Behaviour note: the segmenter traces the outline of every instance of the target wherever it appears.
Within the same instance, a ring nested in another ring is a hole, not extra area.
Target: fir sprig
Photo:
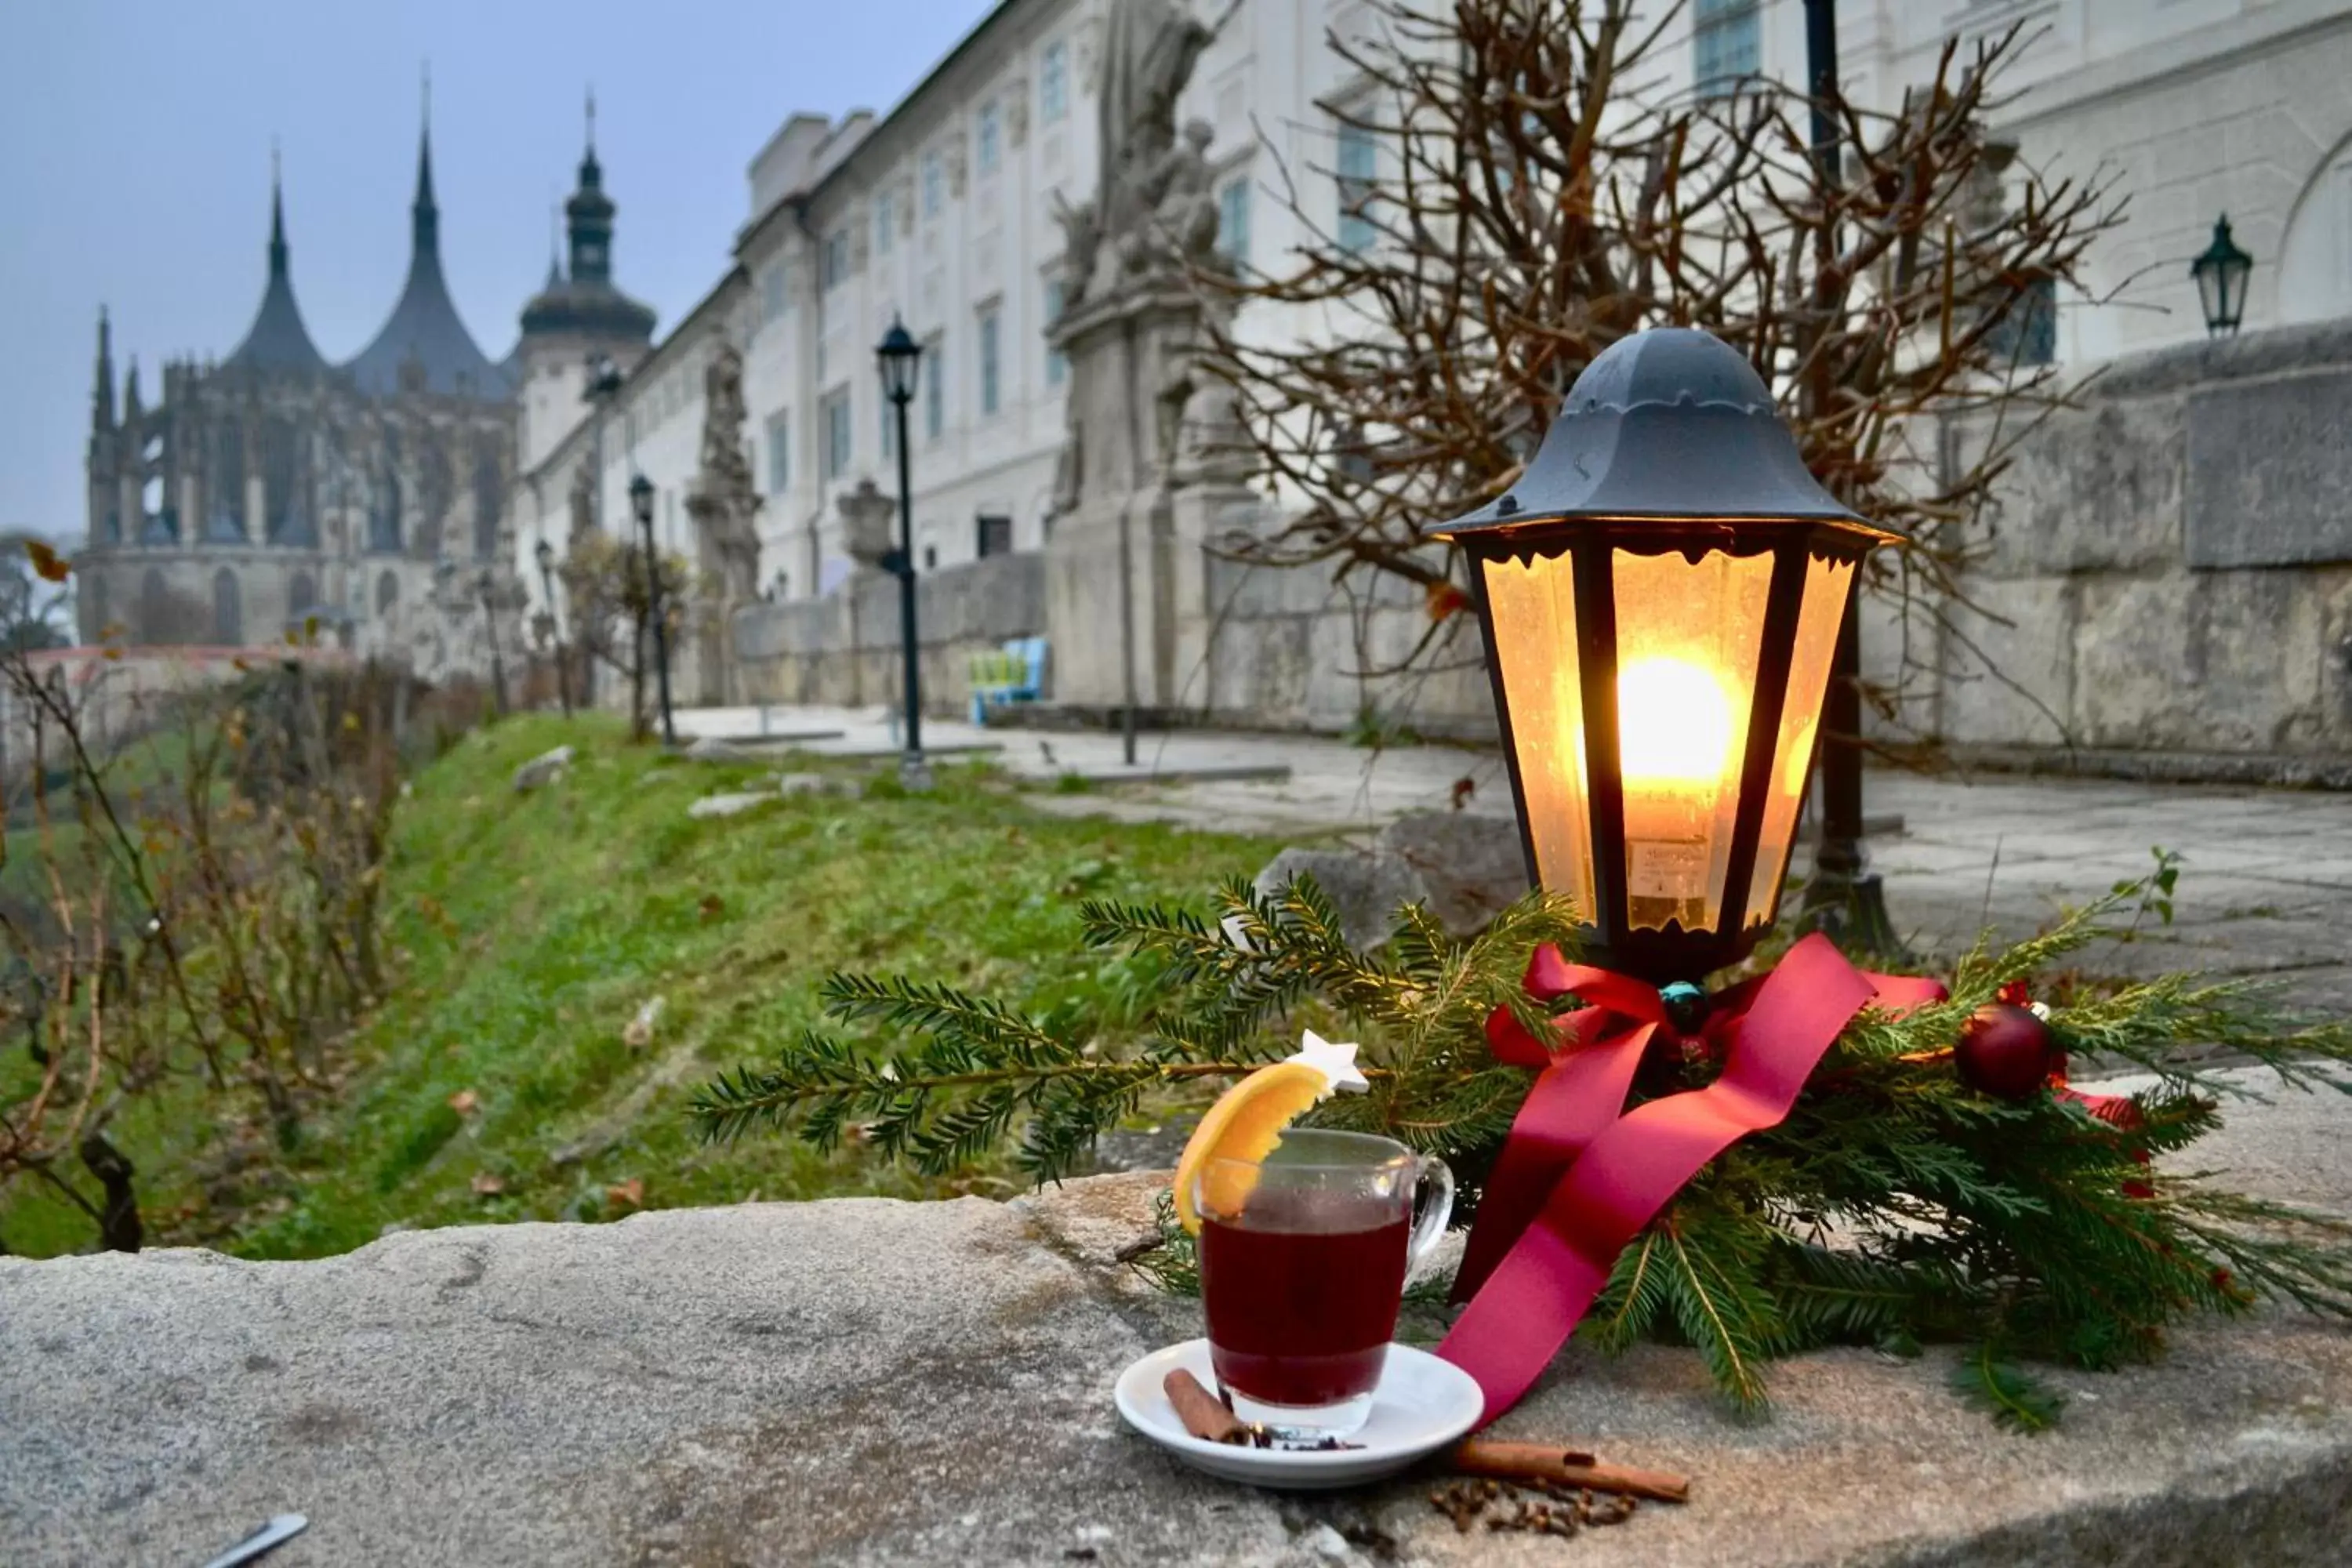
[[[1580,1332],[1604,1351],[1655,1336],[1692,1344],[1736,1406],[1761,1405],[1769,1359],[1815,1345],[1862,1342],[1909,1352],[1931,1342],[1967,1346],[1953,1382],[2004,1425],[2031,1431],[2056,1420],[2062,1403],[2023,1368],[2032,1359],[2104,1369],[2158,1353],[2168,1327],[2195,1314],[2239,1314],[2263,1300],[2352,1318],[2352,1224],[2226,1192],[2206,1178],[2154,1165],[2212,1133],[2240,1084],[2184,1050],[2194,1046],[2272,1067],[2288,1084],[2352,1089],[2352,1023],[2303,1016],[2263,982],[2166,976],[2069,998],[2053,1026],[2068,1051],[2139,1067],[2155,1077],[2116,1120],[2046,1092],[2015,1103],[1976,1093],[1954,1072],[1949,1051],[1972,1014],[2003,989],[2168,915],[2178,865],[2159,855],[2156,869],[2020,943],[1981,942],[1953,968],[1948,1000],[1901,1013],[1867,1009],[1841,1033],[1788,1118],[1717,1157],[1623,1253]],[[823,988],[827,1012],[856,1038],[812,1032],[706,1086],[693,1108],[707,1137],[788,1129],[828,1149],[856,1131],[879,1151],[930,1172],[951,1169],[1005,1143],[1040,1181],[1077,1170],[1102,1131],[1190,1080],[1234,1078],[1295,1049],[1301,1023],[1358,1039],[1371,1091],[1331,1100],[1309,1114],[1318,1123],[1382,1132],[1454,1164],[1469,1213],[1533,1075],[1491,1058],[1484,1024],[1499,1008],[1540,1031],[1547,1016],[1522,986],[1529,951],[1549,941],[1573,952],[1574,916],[1563,900],[1533,893],[1470,941],[1454,940],[1425,910],[1408,907],[1379,952],[1354,952],[1327,896],[1307,877],[1270,896],[1228,882],[1206,911],[1092,901],[1080,910],[1087,942],[1150,968],[1158,991],[1116,1035],[1066,1005],[1039,1019],[946,984],[839,975]],[[1717,1064],[1662,1048],[1636,1077],[1634,1101],[1705,1086]],[[1198,1286],[1192,1242],[1163,1213],[1161,1245],[1137,1263],[1173,1289]]]

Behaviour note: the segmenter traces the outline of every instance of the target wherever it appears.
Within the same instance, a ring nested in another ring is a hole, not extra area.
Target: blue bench
[[[971,721],[976,725],[985,725],[990,708],[1038,700],[1042,696],[1048,641],[1044,636],[1008,640],[1000,649],[975,654],[971,658],[968,672],[971,700]]]

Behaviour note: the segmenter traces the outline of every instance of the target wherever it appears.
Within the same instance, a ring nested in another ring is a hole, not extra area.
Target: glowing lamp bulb
[[[1706,667],[1671,657],[1650,657],[1623,667],[1617,675],[1621,772],[1627,787],[1647,784],[1712,786],[1724,777],[1729,765],[1735,723],[1731,702],[1717,672]]]

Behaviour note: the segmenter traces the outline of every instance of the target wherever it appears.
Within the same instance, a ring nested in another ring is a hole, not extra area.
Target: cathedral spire
[[[126,422],[136,423],[144,413],[140,386],[138,363],[134,353],[129,360],[124,397],[124,405]]]
[[[412,207],[412,256],[401,295],[375,338],[343,367],[361,392],[372,396],[393,396],[414,389],[491,402],[503,401],[513,391],[506,371],[485,356],[466,328],[449,295],[438,248],[438,210],[433,185],[429,66],[423,80],[424,100],[415,199]]]
[[[93,398],[93,431],[100,434],[113,428],[115,405],[110,344],[110,327],[106,308],[102,304],[99,314]]]
[[[437,207],[433,190],[430,134],[430,74],[427,63],[423,80],[423,108],[415,196],[412,208],[413,228],[413,247],[417,261],[430,255],[437,265]]]
[[[289,253],[285,231],[282,195],[282,173],[278,149],[273,138],[272,153],[272,215],[268,258],[270,277],[274,279],[286,278],[289,268]]]
[[[565,205],[570,229],[570,276],[575,282],[609,283],[611,276],[611,244],[615,206],[603,192],[601,165],[596,156],[594,140],[595,104],[592,89],[586,97],[586,135],[584,151],[578,171],[578,187]]]
[[[268,271],[264,297],[246,337],[226,362],[231,365],[270,371],[322,372],[327,364],[309,336],[292,289],[283,199],[282,173],[278,149],[273,143],[270,230],[267,247]]]

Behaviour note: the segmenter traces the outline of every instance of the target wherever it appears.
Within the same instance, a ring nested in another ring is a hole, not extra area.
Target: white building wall
[[[631,455],[655,483],[664,541],[691,552],[683,499],[700,455],[700,334],[729,330],[745,354],[746,435],[761,495],[762,582],[793,598],[826,593],[848,574],[837,500],[864,479],[896,496],[873,349],[896,310],[926,345],[925,380],[941,372],[940,434],[929,433],[928,390],[909,408],[918,563],[950,566],[977,554],[981,515],[1011,517],[1014,549],[1038,549],[1065,423],[1062,389],[1049,380],[1043,331],[1062,243],[1054,202],[1091,197],[1097,171],[1094,94],[1108,0],[1017,0],[996,10],[889,114],[824,124],[791,115],[749,168],[753,206],[736,249],[741,273],[728,310],[698,309],[631,378],[610,426],[604,485],[607,522],[625,522]],[[2191,339],[2204,332],[2187,268],[2225,208],[2255,261],[2246,329],[2352,311],[2352,8],[2345,0],[1839,0],[1841,72],[1850,99],[1886,113],[1929,77],[1946,37],[1971,39],[2022,21],[2031,36],[2002,81],[2009,102],[1996,129],[2019,138],[2026,161],[2062,174],[2110,171],[2130,216],[2094,251],[2087,292],[2118,301],[2063,300],[2059,354],[2085,361]],[[1198,65],[1179,112],[1211,122],[1218,188],[1244,181],[1248,265],[1278,270],[1315,226],[1328,233],[1338,218],[1333,103],[1357,89],[1327,37],[1371,26],[1363,0],[1245,0]],[[1806,74],[1803,0],[1758,0],[1752,11],[1758,71],[1795,83]],[[561,540],[572,464],[583,459],[588,432],[576,427],[541,458],[532,506]],[[1692,89],[1695,45],[1688,6],[1635,91],[1670,95]],[[1259,310],[1241,329],[1259,340],[1349,330],[1345,321],[1286,319]],[[1000,406],[982,410],[981,321],[999,311]],[[829,472],[824,411],[832,396],[850,407],[847,459]],[[1000,146],[996,169],[981,169],[979,126],[993,103]],[[530,452],[561,419],[532,405],[526,417]],[[847,263],[826,287],[825,244],[845,233]],[[1060,50],[1061,112],[1048,102],[1048,53]],[[939,166],[940,209],[925,210],[925,169]],[[770,428],[783,429],[788,458],[778,474]],[[887,247],[877,241],[877,208],[890,215]]]

